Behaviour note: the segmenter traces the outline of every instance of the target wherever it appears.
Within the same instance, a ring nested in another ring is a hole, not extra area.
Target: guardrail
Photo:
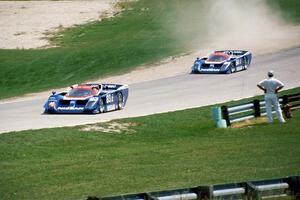
[[[205,186],[200,186],[189,188],[169,190],[164,191],[152,192],[148,192],[133,194],[128,194],[116,196],[100,197],[88,197],[87,200],[155,200],[223,200],[228,199],[233,200],[237,199],[248,200],[273,199],[278,197],[282,197],[299,200],[300,198],[300,176],[291,176],[289,177],[256,181],[251,181],[236,183],[224,184]]]
[[[226,120],[227,127],[231,125],[231,123],[238,122],[266,115],[265,102],[266,101],[262,101],[255,99],[253,101],[241,104],[230,106],[223,105],[221,108],[222,112],[222,118]],[[289,95],[285,95],[281,97],[279,97],[279,102],[283,110],[283,112],[286,118],[292,118],[291,111],[300,107],[300,93],[297,94]],[[274,110],[273,113],[275,112]]]

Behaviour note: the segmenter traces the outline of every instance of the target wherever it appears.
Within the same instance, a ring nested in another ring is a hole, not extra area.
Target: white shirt
[[[278,80],[273,77],[271,78],[265,79],[258,83],[258,85],[259,85],[266,89],[266,94],[275,94],[275,90],[279,87],[282,86],[283,88],[284,84],[280,81]]]

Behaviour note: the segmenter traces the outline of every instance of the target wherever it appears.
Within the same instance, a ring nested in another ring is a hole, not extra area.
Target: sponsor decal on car
[[[107,111],[111,111],[116,109],[116,105],[112,104],[113,105],[107,105]]]
[[[84,108],[82,107],[58,107],[57,110],[84,110]]]
[[[243,69],[243,66],[239,66],[235,68],[238,70],[239,71]]]
[[[211,68],[207,69],[200,69],[200,71],[208,71],[219,72],[220,70],[221,69],[216,69]]]
[[[115,89],[117,86],[113,84],[108,84],[104,86],[108,89]]]

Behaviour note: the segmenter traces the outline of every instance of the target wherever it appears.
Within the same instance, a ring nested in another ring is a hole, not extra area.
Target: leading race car
[[[114,110],[118,110],[123,109],[127,101],[128,95],[128,85],[110,84],[83,84],[81,85],[74,85],[69,88],[68,91],[58,92],[53,92],[44,105],[44,113],[95,113],[102,113]]]
[[[247,69],[251,63],[252,55],[249,51],[241,50],[223,50],[219,51],[215,51],[211,53],[208,57],[197,58],[194,63],[192,67],[192,73],[223,73],[228,74],[239,71]]]

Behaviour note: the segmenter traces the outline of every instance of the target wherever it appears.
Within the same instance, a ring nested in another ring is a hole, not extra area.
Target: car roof
[[[91,91],[92,87],[90,86],[83,85],[79,85],[71,88],[76,89],[90,89]]]
[[[222,52],[214,52],[209,55],[211,56],[223,56],[227,58],[231,57],[227,54]]]
[[[100,86],[99,85],[89,84],[84,84],[80,85],[74,85],[70,88],[75,89],[81,89],[92,90],[94,88],[98,88],[98,90]]]
[[[227,54],[222,52],[214,52],[209,55],[207,60],[209,61],[213,61],[213,59],[216,55],[217,56],[225,58],[221,60],[224,61],[230,58],[230,55]]]

